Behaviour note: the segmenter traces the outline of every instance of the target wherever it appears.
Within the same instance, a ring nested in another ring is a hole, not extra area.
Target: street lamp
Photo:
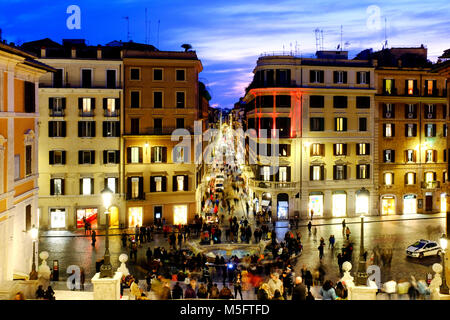
[[[104,262],[100,268],[100,278],[113,278],[113,273],[112,266],[110,262],[109,243],[109,208],[111,204],[112,200],[112,192],[107,185],[101,193],[104,207],[106,208],[105,214],[106,216],[106,230],[105,247]]]
[[[30,231],[31,239],[32,237],[33,247],[32,268],[29,277],[30,280],[36,280],[38,279],[38,275],[36,270],[35,257],[35,245],[38,238],[38,229],[37,229],[34,224]]]
[[[361,215],[361,231],[360,248],[360,252],[358,270],[356,276],[356,285],[359,286],[367,286],[367,283],[368,275],[366,271],[366,263],[364,260],[364,215]]]
[[[449,289],[446,282],[446,278],[445,259],[445,252],[447,248],[448,240],[446,234],[443,234],[441,238],[440,239],[440,243],[442,250],[442,264],[443,268],[442,283],[440,287],[440,293],[448,295],[449,293]]]

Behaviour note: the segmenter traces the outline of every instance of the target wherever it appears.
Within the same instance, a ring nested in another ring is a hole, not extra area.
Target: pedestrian
[[[313,285],[313,277],[311,271],[307,269],[307,270],[303,271],[305,272],[304,278],[305,284],[307,288],[309,292],[310,290]]]
[[[149,266],[152,260],[152,251],[150,247],[148,247],[146,253],[147,260],[147,264],[149,264]]]
[[[318,227],[314,226],[313,231],[313,237],[314,243],[316,240],[317,232],[317,228]]]
[[[314,211],[312,208],[310,211],[311,221],[313,219]]]
[[[335,240],[334,235],[330,235],[329,242],[329,248],[335,249],[334,248]]]
[[[335,289],[333,287],[331,280],[326,280],[328,281],[325,281],[319,292],[322,297],[323,300],[336,300],[337,296],[336,295]]]
[[[127,247],[127,235],[125,231],[124,230],[121,236],[122,245],[123,247]]]
[[[324,244],[320,243],[318,248],[319,254],[319,259],[321,260],[323,258],[324,250]]]
[[[348,291],[345,285],[340,281],[336,284],[335,293],[336,291],[337,300],[346,300],[348,295]]]
[[[312,225],[311,221],[309,221],[308,226],[309,235],[311,235],[311,231]]]
[[[347,241],[349,240],[349,235],[350,237],[351,232],[348,226],[347,225],[346,230],[345,232]]]
[[[84,268],[80,268],[80,290],[83,291],[84,291],[85,275]]]
[[[97,231],[93,230],[91,235],[92,241],[92,243],[91,243],[93,247],[95,247],[96,237],[96,232]]]
[[[242,284],[241,273],[238,273],[235,278],[233,282],[233,285],[235,294],[234,295],[236,300],[237,298],[237,293],[239,293],[241,298],[241,300],[243,300],[242,293]]]
[[[342,223],[343,233],[346,227],[346,223],[345,219],[343,219]]]
[[[280,290],[278,291],[282,294],[284,290],[283,289],[283,283],[279,278],[279,274],[277,273],[273,273],[271,274],[271,278],[268,282],[269,290],[269,296],[271,296],[273,297],[275,293],[275,290]]]
[[[183,299],[183,291],[180,285],[179,286],[179,282],[176,282],[172,290],[172,299]]]
[[[341,253],[338,253],[337,258],[337,260],[339,268],[339,271],[342,275],[343,269],[342,271],[342,267],[344,260],[344,259]]]
[[[293,289],[292,298],[293,301],[306,300],[306,287],[303,283],[302,277],[298,276],[295,280],[295,285]]]

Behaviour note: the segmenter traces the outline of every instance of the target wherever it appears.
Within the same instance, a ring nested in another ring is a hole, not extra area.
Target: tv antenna
[[[316,51],[324,50],[323,49],[323,30],[319,30],[318,28],[315,29],[316,45]]]
[[[343,43],[342,45],[343,37],[343,27],[341,24],[340,42],[340,49],[342,52]]]
[[[387,19],[385,16],[385,40],[383,45],[383,49],[387,48],[388,44],[387,33]]]
[[[145,44],[148,44],[148,29],[147,14],[147,8],[145,8]]]
[[[157,35],[157,47],[159,51],[159,34],[160,24],[160,20],[158,20],[158,24]]]
[[[129,18],[130,17],[126,16],[122,18],[126,20],[127,20],[127,42],[131,41],[130,40],[130,35],[129,22]]]

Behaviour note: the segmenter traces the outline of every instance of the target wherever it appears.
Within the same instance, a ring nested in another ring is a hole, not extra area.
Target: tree
[[[184,44],[180,46],[185,49],[185,52],[188,52],[191,48],[192,50],[192,46],[189,44]]]

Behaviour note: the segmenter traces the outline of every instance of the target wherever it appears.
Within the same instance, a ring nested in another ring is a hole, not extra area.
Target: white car
[[[426,256],[438,255],[439,256],[441,254],[442,250],[438,243],[434,241],[421,239],[413,244],[407,248],[406,252],[407,256],[411,257],[415,257],[422,258]]]

